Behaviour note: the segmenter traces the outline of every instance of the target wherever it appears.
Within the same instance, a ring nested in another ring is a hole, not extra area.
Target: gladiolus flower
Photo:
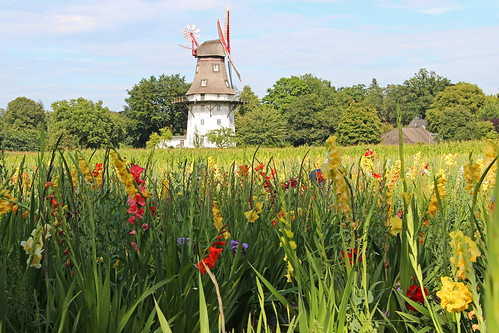
[[[481,253],[476,244],[470,237],[464,235],[462,231],[457,230],[448,234],[451,238],[450,244],[455,254],[450,259],[451,263],[455,265],[458,269],[458,274],[459,278],[464,279],[466,278],[466,261],[476,262],[477,258]],[[466,255],[467,252],[471,255],[468,259]]]
[[[357,255],[357,249],[353,248],[348,253],[348,257],[350,264],[350,266],[354,265],[356,263]],[[342,251],[342,256],[344,260],[346,260],[344,251]],[[359,258],[359,262],[362,262],[362,254]]]
[[[397,216],[398,217],[391,217],[388,223],[388,225],[390,228],[390,234],[397,236],[402,230],[402,220],[401,218]]]
[[[407,297],[411,300],[415,302],[418,302],[424,305],[424,297],[422,293],[421,288],[419,285],[413,285],[408,289],[407,293]],[[417,311],[413,306],[407,303],[406,306],[409,309],[413,311]],[[425,287],[424,290],[425,295],[428,295],[427,289]]]
[[[468,288],[464,283],[460,282],[454,282],[448,277],[441,277],[442,286],[441,290],[437,292],[437,296],[441,299],[441,306],[447,311],[451,313],[454,312],[462,312],[468,308],[468,304],[472,302],[472,296]]]
[[[206,268],[204,264],[211,270],[214,266],[219,256],[223,249],[221,248],[219,249],[215,247],[210,247],[209,249],[209,253],[208,257],[204,259],[197,264],[196,265],[200,271],[203,275],[206,273]]]

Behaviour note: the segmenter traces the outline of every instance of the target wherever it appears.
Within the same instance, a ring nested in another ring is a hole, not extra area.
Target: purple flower
[[[183,238],[185,237],[180,237],[178,238],[177,239],[177,244],[179,244],[181,246],[185,244],[185,245],[189,246],[190,242],[190,238],[189,237]]]
[[[231,250],[233,254],[234,255],[235,255],[237,250],[239,246],[239,241],[233,240],[230,241]],[[241,248],[241,253],[244,255],[249,246],[247,243],[242,243]]]
[[[382,310],[382,313],[388,318],[390,318],[390,312],[389,312]]]

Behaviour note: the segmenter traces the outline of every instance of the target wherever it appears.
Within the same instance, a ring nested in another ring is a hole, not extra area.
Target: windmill
[[[226,7],[224,24],[217,20],[218,39],[210,40],[198,43],[199,35],[199,29],[194,25],[187,25],[183,30],[183,37],[191,44],[190,48],[185,45],[179,45],[191,50],[193,55],[197,60],[193,80],[185,96],[174,98],[173,103],[184,104],[188,110],[186,134],[181,144],[186,147],[216,147],[215,143],[206,140],[210,131],[221,129],[229,129],[235,132],[234,111],[244,103],[238,99],[232,85],[232,69],[241,81],[241,76],[235,66],[231,54],[229,12]]]
[[[231,87],[233,87],[232,80],[232,74],[231,67],[233,68],[241,82],[241,77],[239,72],[235,66],[231,55],[230,42],[230,22],[229,11],[227,7],[225,9],[225,15],[224,26],[221,25],[220,20],[217,20],[218,31],[220,42],[222,43],[226,55],[228,60],[228,64],[227,64],[229,76]]]

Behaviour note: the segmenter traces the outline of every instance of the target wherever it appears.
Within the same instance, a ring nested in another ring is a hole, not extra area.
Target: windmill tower
[[[215,144],[207,140],[206,135],[209,131],[224,128],[228,128],[235,132],[234,119],[234,110],[242,103],[236,99],[232,83],[232,68],[235,71],[240,81],[240,75],[234,65],[230,52],[230,37],[229,12],[227,8],[223,27],[219,19],[217,23],[219,39],[206,41],[202,44],[198,44],[199,32],[195,25],[189,25],[183,30],[184,36],[192,45],[192,54],[197,60],[194,79],[185,97],[174,99],[173,103],[182,103],[186,105],[188,110],[187,132],[184,147],[215,147]],[[228,63],[224,62],[227,57]]]

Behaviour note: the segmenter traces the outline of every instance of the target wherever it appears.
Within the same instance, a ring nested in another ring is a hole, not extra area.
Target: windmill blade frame
[[[226,56],[227,56],[228,60],[229,72],[230,70],[230,66],[232,66],[232,67],[236,73],[240,81],[242,81],[241,76],[234,64],[234,62],[231,56],[230,49],[228,46],[222,27],[220,23],[220,20],[217,21],[219,36],[219,38],[224,48]]]

